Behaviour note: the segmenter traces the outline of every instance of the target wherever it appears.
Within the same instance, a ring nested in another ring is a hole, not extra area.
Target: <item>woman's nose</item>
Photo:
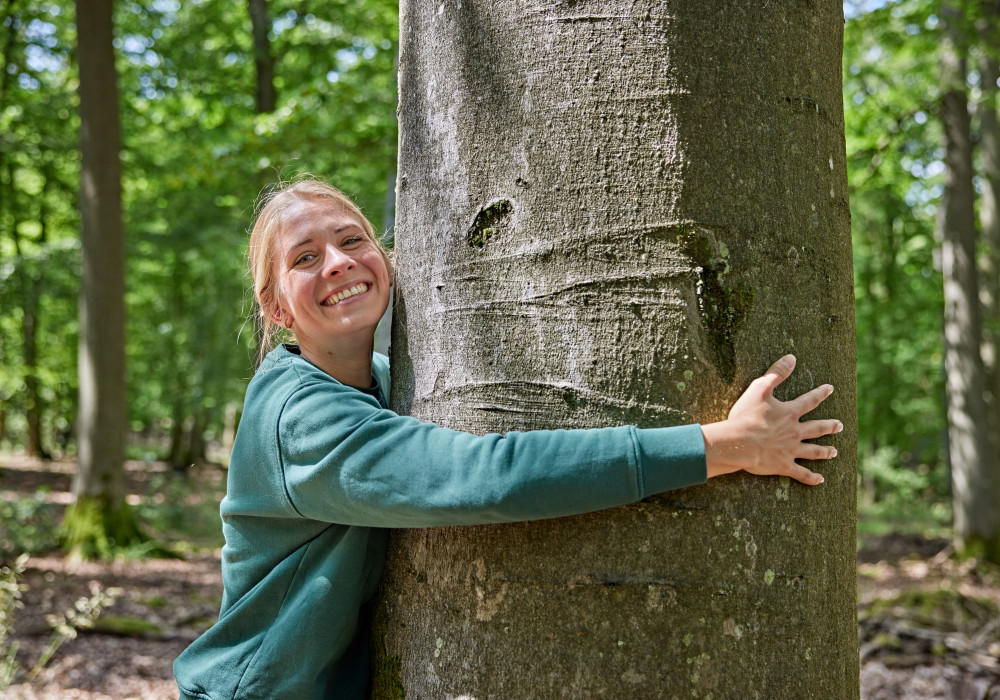
[[[333,245],[329,245],[327,248],[324,273],[328,276],[334,276],[338,274],[347,272],[355,267],[355,261],[344,251]]]

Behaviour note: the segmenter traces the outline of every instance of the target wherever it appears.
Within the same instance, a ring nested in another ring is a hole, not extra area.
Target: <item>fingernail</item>
[[[834,389],[833,385],[827,385],[827,395],[829,395],[833,393]]]
[[[823,476],[819,474],[818,479],[816,482],[816,485],[820,485],[820,484],[824,483],[825,480]]]
[[[844,425],[843,423],[838,421],[835,433],[836,432],[838,433],[844,430]]]
[[[832,458],[836,457],[838,453],[836,449],[837,448],[833,448],[831,458]]]

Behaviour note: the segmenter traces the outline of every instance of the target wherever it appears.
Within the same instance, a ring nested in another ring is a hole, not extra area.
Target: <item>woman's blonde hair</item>
[[[275,243],[286,222],[289,212],[295,204],[306,201],[332,205],[354,216],[362,226],[366,234],[374,243],[380,252],[391,275],[392,267],[388,254],[374,228],[355,203],[338,189],[317,179],[311,178],[277,184],[262,193],[255,206],[256,218],[249,240],[248,259],[256,304],[255,325],[258,330],[259,362],[271,350],[286,329],[273,320],[280,307],[281,293],[274,270]]]

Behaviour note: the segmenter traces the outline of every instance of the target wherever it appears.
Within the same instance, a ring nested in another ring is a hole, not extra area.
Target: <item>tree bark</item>
[[[375,697],[549,698],[554,697],[857,697],[859,691],[854,558],[856,485],[853,296],[841,86],[842,8],[837,2],[748,4],[678,1],[527,3],[405,1],[401,5],[399,198],[396,241],[399,261],[393,344],[393,407],[422,419],[473,432],[625,424],[656,426],[719,420],[749,382],[785,351],[796,352],[800,368],[782,391],[786,397],[827,381],[838,390],[818,414],[846,418],[837,461],[822,465],[827,484],[813,491],[784,480],[734,476],[618,509],[578,517],[511,525],[394,532],[375,625]]]
[[[78,468],[73,482],[74,502],[63,522],[66,546],[80,554],[107,554],[115,544],[124,544],[137,537],[137,531],[125,503],[124,444],[126,422],[124,236],[121,203],[120,129],[118,108],[117,79],[112,41],[112,0],[77,0],[76,9],[81,131],[81,188],[80,192],[82,268],[80,306],[78,448]]]
[[[948,401],[948,438],[952,483],[956,545],[961,550],[986,551],[992,559],[1000,555],[1000,513],[997,508],[997,480],[991,457],[984,389],[986,380],[980,346],[982,336],[977,268],[971,130],[965,81],[966,62],[961,53],[957,15],[941,13],[953,21],[942,47],[942,96],[941,113],[945,142],[945,186],[939,217],[944,285],[945,366]]]
[[[984,255],[980,262],[980,296],[982,304],[983,332],[981,351],[989,389],[988,406],[992,442],[991,455],[1000,455],[1000,125],[997,114],[997,100],[1000,93],[996,82],[1000,76],[1000,65],[995,51],[1000,32],[1000,2],[991,2],[986,5],[988,30],[984,32],[983,44],[990,53],[983,57],[980,64],[982,83],[981,99],[978,106],[980,117],[980,147],[984,185],[980,207]],[[1000,458],[994,457],[993,469],[1000,472]]]

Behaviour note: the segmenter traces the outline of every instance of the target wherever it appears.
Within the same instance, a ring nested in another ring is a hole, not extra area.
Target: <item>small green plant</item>
[[[118,588],[94,589],[91,596],[78,599],[73,608],[59,615],[47,615],[47,620],[53,631],[38,660],[28,673],[28,681],[33,681],[49,662],[62,643],[77,636],[78,629],[93,628],[103,610],[113,605],[122,591]],[[0,696],[4,693],[22,669],[15,659],[19,644],[9,640],[14,631],[14,612],[23,606],[21,598],[27,586],[20,582],[28,560],[28,554],[21,554],[12,565],[0,568]]]
[[[121,588],[95,589],[90,597],[82,597],[77,600],[73,608],[58,615],[47,615],[46,619],[53,631],[37,662],[28,675],[29,682],[35,679],[64,641],[75,639],[79,629],[89,629],[94,627],[103,610],[113,605],[122,592]]]
[[[11,683],[18,670],[15,658],[18,647],[17,643],[8,641],[14,630],[14,612],[23,606],[21,599],[25,586],[19,582],[19,577],[23,574],[28,558],[28,554],[23,554],[17,558],[12,566],[3,566],[0,570],[0,694],[4,693]]]

